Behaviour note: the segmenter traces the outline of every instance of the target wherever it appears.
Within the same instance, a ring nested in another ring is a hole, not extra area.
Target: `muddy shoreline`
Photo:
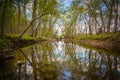
[[[110,42],[106,41],[92,40],[79,40],[78,43],[81,44],[89,46],[92,46],[98,48],[120,48],[120,42]]]
[[[70,42],[80,45],[84,47],[90,48],[94,49],[92,48],[96,49],[100,49],[110,53],[120,54],[120,42],[113,42],[115,41],[111,42],[107,41],[93,40],[75,40],[77,41],[73,40],[75,41],[71,40],[66,40],[68,39],[64,40],[64,41],[69,43]]]

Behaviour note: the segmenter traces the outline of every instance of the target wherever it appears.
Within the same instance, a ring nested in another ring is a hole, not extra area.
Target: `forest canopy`
[[[31,36],[35,36],[39,37],[41,36],[50,37],[54,37],[58,35],[61,35],[65,37],[71,37],[76,35],[87,34],[99,34],[109,32],[118,32],[120,29],[120,0],[0,0],[0,34],[2,38],[5,34],[20,34],[20,38],[21,37],[25,34],[27,34]]]

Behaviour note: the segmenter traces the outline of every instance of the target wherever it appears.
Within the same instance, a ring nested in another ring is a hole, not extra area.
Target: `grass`
[[[44,41],[46,39],[38,38],[38,37],[31,37],[31,36],[25,34],[22,38],[19,38],[20,34],[6,34],[6,35],[5,34],[3,38],[0,38],[0,49],[3,49],[4,48],[16,47],[14,45],[16,45],[18,47],[28,46],[28,45],[31,45],[38,42]],[[16,44],[17,44],[17,45]]]
[[[19,38],[20,34],[6,34],[5,38],[10,39]],[[32,37],[28,35],[24,34],[26,35],[22,35],[24,36],[20,39],[27,40],[38,40],[38,38],[36,37]]]
[[[19,38],[20,34],[6,34],[6,36],[5,34],[3,38],[0,38],[0,49],[4,48],[5,44],[8,43],[17,42],[26,41],[30,42],[28,41],[34,41],[34,42],[39,40],[40,39],[36,37],[32,37],[28,35],[25,35],[21,38]]]
[[[118,33],[106,33],[100,34],[86,35],[78,35],[73,38],[76,40],[100,40],[113,41],[120,41],[120,32],[116,32]]]

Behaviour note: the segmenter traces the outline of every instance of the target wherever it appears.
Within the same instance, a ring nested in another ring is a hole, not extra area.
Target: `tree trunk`
[[[89,26],[88,24],[89,28],[89,34],[91,35],[92,34],[91,23],[91,17],[89,20]]]
[[[31,26],[33,23],[35,21],[45,15],[49,14],[50,13],[45,13],[40,15],[30,22],[30,23],[27,27],[22,33],[19,37],[20,39],[22,37]]]
[[[107,32],[110,32],[110,29],[112,17],[112,12],[113,10],[111,6],[111,9],[109,9],[108,21],[107,26]]]
[[[36,17],[37,5],[37,0],[34,0],[33,7],[32,19],[33,21]],[[32,33],[34,33],[36,26],[36,22],[35,20],[32,24]],[[35,34],[30,34],[33,36]]]
[[[20,4],[20,0],[17,0],[18,13],[18,21],[17,25],[18,27],[18,34],[20,30],[21,17],[21,11],[20,6],[21,8]]]
[[[101,26],[103,27],[101,27],[104,33],[105,31],[105,25],[103,17],[103,14],[101,8],[100,9],[100,17],[102,25]]]
[[[2,14],[1,26],[0,37],[3,38],[4,33],[5,21],[6,10],[7,0],[5,0],[3,9]]]
[[[117,29],[118,21],[117,23],[118,19],[118,0],[115,0],[115,4],[114,9],[115,14],[114,27],[114,32],[117,32],[118,28]]]

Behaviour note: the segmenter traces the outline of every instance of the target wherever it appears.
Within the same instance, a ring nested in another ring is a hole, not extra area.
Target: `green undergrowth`
[[[18,38],[19,39],[20,34],[7,34],[6,36],[5,34],[5,39],[11,39]],[[22,35],[24,36],[20,39],[27,40],[38,40],[40,38],[30,36],[25,34],[26,35]]]
[[[31,45],[35,43],[42,42],[40,41],[45,41],[45,39],[40,38],[36,37],[32,37],[28,35],[25,34],[22,38],[19,38],[20,34],[8,34],[4,35],[4,37],[0,38],[0,49],[2,49],[8,47],[14,47],[15,44],[16,46],[21,47]],[[17,44],[19,45],[16,45]]]
[[[120,41],[120,32],[116,32],[118,33],[106,33],[100,34],[86,35],[78,35],[73,38],[76,40],[100,40],[113,41]]]

